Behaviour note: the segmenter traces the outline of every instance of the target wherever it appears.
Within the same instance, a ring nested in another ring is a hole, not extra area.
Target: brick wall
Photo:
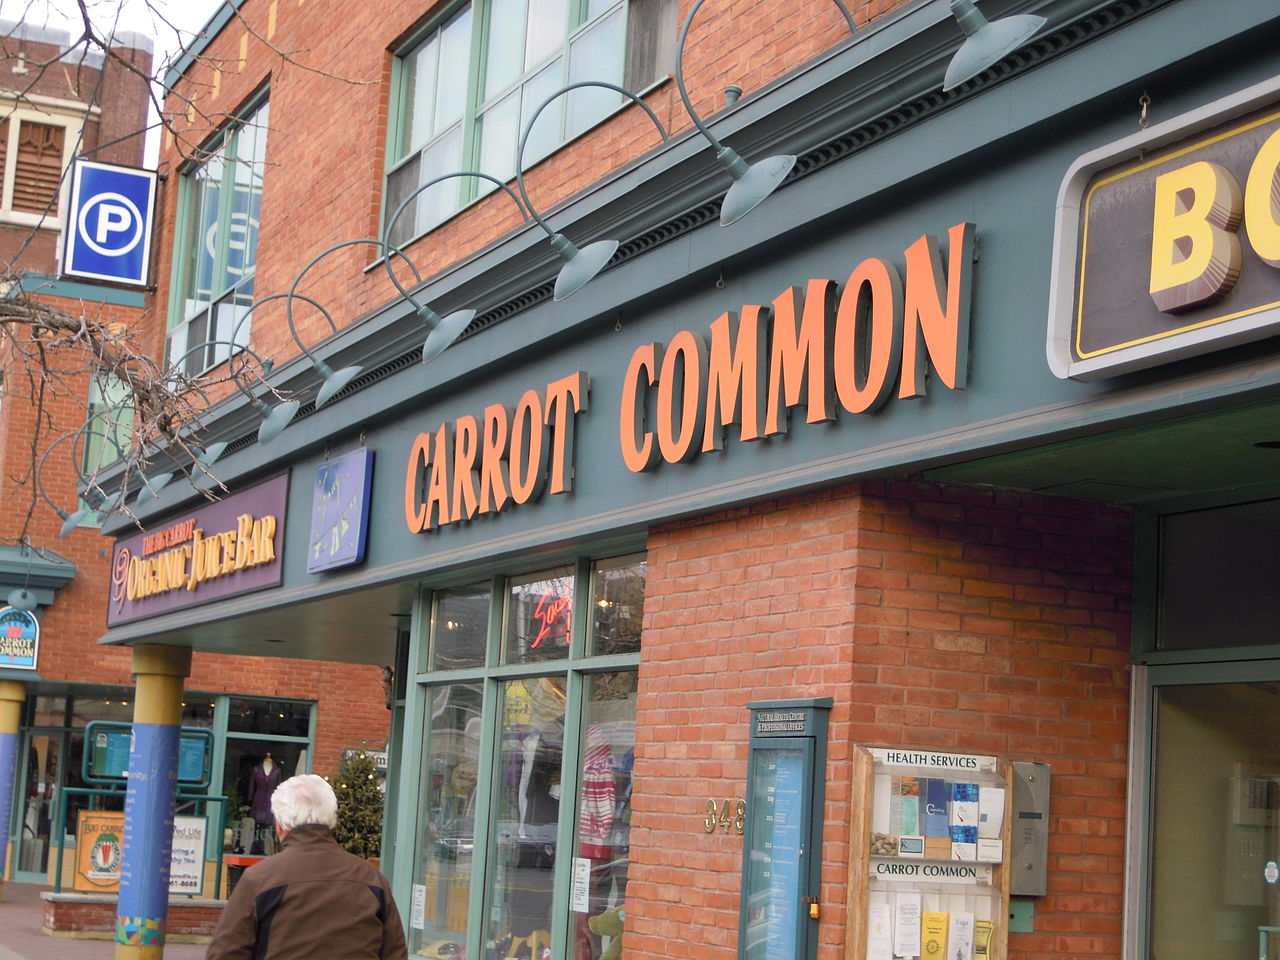
[[[745,795],[748,701],[832,696],[827,775],[819,958],[843,957],[852,744],[899,745],[1049,762],[1053,777],[1048,895],[1036,903],[1036,933],[1010,935],[1011,960],[1072,960],[1120,957],[1127,724],[1131,528],[1126,511],[1080,501],[901,482],[867,484],[775,502],[663,527],[651,535],[637,726],[637,750],[626,949],[632,960],[736,957],[742,839],[701,829],[706,801]]]

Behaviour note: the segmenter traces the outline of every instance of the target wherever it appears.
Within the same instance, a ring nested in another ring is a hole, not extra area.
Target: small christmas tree
[[[383,796],[379,787],[379,778],[373,760],[364,749],[347,751],[335,776],[330,779],[338,801],[338,818],[333,833],[336,840],[351,853],[365,858],[379,856],[383,823]]]

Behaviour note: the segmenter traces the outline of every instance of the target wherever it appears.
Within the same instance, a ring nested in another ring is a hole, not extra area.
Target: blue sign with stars
[[[363,562],[366,550],[372,483],[373,451],[363,447],[325,463],[317,468],[313,493],[310,545],[308,550],[307,571],[313,573]]]
[[[155,211],[156,177],[155,172],[78,159],[73,167],[70,208],[64,235],[63,272],[64,276],[136,286],[148,286],[152,229]]]

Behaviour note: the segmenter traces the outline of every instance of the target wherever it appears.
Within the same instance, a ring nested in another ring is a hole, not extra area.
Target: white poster
[[[412,887],[412,896],[410,916],[410,927],[417,930],[425,929],[425,911],[426,889],[425,885],[415,883]]]
[[[169,887],[170,894],[200,895],[203,891],[204,855],[208,820],[204,817],[176,816],[174,822]]]
[[[581,913],[589,913],[590,909],[589,900],[589,894],[591,863],[590,858],[574,858],[571,895],[571,907],[574,912]]]

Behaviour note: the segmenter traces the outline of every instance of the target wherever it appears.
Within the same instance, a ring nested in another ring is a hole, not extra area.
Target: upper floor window
[[[657,78],[668,33],[649,24],[674,8],[673,0],[474,0],[439,21],[400,55],[389,139],[386,214],[388,219],[418,187],[444,174],[473,169],[503,180],[514,177],[519,138],[541,103],[564,86],[581,81],[603,81],[635,91]],[[622,101],[621,95],[602,87],[578,88],[551,102],[541,113],[529,137],[524,156],[526,166],[597,123]],[[401,244],[433,228],[468,203],[492,189],[491,183],[474,178],[454,178],[427,189],[413,201],[396,222],[392,242]]]
[[[63,171],[67,169],[77,148],[86,107],[77,104],[78,113],[62,113],[70,108],[63,102],[43,102],[49,98],[40,98],[40,102],[0,103],[0,218],[11,222],[57,227],[59,223]]]
[[[129,389],[126,383],[113,375],[101,373],[91,379],[87,402],[85,427],[80,447],[82,478],[93,478],[105,467],[119,460],[128,453],[132,442],[134,411],[129,402]],[[83,523],[96,526],[96,515],[91,512]],[[80,507],[90,507],[89,502],[81,499]]]
[[[203,160],[184,171],[181,182],[172,289],[179,294],[170,303],[168,354],[171,363],[193,376],[229,358],[232,341],[240,346],[248,342],[249,321],[242,322],[252,301],[269,118],[268,104],[262,100],[226,128],[202,151]]]

